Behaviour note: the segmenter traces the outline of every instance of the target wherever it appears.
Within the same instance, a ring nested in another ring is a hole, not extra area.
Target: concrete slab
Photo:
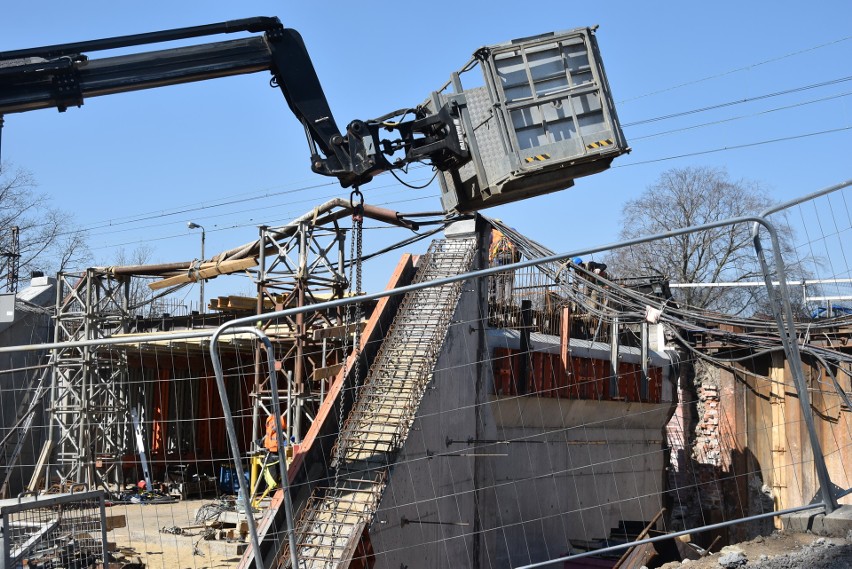
[[[476,219],[468,219],[454,222],[446,226],[444,233],[446,238],[465,238],[474,236],[476,233]]]
[[[852,528],[852,505],[843,505],[827,516],[820,510],[810,510],[787,515],[781,517],[784,529],[790,531],[803,533],[809,531],[814,534],[835,537],[845,537]]]

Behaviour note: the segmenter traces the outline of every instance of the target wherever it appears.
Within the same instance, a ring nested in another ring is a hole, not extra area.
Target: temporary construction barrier
[[[104,493],[100,491],[38,496],[27,496],[0,502],[0,568],[9,569],[20,567],[70,567],[85,568],[107,565],[106,523]]]

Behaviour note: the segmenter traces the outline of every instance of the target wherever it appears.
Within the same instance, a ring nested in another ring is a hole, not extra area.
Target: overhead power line
[[[682,83],[669,87],[628,98],[618,102],[617,104],[622,104],[652,96],[665,93],[688,86],[694,85],[740,72],[750,70],[771,63],[779,61],[802,54],[838,44],[852,39],[852,36],[847,36],[842,38],[793,52],[780,56],[775,57],[742,67]]]
[[[659,132],[642,136],[630,136],[631,142],[671,134],[717,125],[780,111],[792,109],[845,97],[852,95],[852,91],[839,94],[789,105],[773,108],[758,112],[698,124],[681,128],[664,131]]]
[[[801,134],[744,144],[729,146],[677,155],[642,161],[634,162],[612,166],[612,168],[620,168],[640,165],[702,155],[763,145],[815,136],[845,131],[852,129],[852,125],[838,128]]]
[[[250,198],[229,199],[225,201],[184,206],[178,209],[145,213],[134,217],[129,216],[120,221],[111,220],[107,221],[94,222],[81,230],[87,234],[95,236],[136,230],[154,226],[150,225],[126,227],[122,229],[116,229],[121,226],[128,226],[145,221],[160,220],[169,217],[184,216],[193,212],[210,210],[236,204],[241,204],[251,200],[256,200],[293,194],[302,191],[328,187],[334,189],[340,189],[335,181],[320,184],[303,186],[283,191],[255,195]],[[299,204],[310,204],[337,196],[340,193],[336,191],[331,194],[323,194],[319,196],[312,194],[307,198],[295,201],[289,200],[279,205],[295,206]],[[377,190],[397,187],[394,182],[369,186],[366,190],[373,193]],[[207,215],[204,219],[211,219],[216,217],[231,216],[235,213],[242,213],[249,210],[230,211],[213,215]],[[279,206],[264,204],[264,210]],[[74,231],[66,231],[59,235],[71,235]],[[106,231],[91,233],[102,228]],[[302,212],[293,210],[294,215]]]
[[[848,76],[832,80],[798,87],[757,96],[717,104],[666,115],[663,115],[623,124],[625,128],[689,115],[732,106],[799,92],[812,89],[833,85],[852,80],[852,76]]]
[[[186,237],[186,232],[182,232],[163,236],[155,237],[150,237],[120,243],[104,244],[90,248],[93,250],[102,250],[111,249],[128,245],[136,245],[151,242]],[[262,223],[250,221],[251,222],[237,223],[222,227],[218,227],[208,230],[208,234],[250,227],[256,227]],[[426,200],[435,198],[433,195],[412,198],[381,202],[374,203],[373,205],[382,206]],[[378,229],[376,228],[365,228],[368,229]],[[142,228],[133,228],[137,230]],[[150,227],[158,227],[156,226],[147,226]]]

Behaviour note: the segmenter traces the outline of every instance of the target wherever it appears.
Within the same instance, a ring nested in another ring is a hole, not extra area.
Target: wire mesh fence
[[[213,341],[222,377],[210,357],[212,326],[194,317],[114,320],[120,287],[88,281],[90,296],[103,292],[106,319],[80,293],[67,311],[74,336],[50,349],[18,349],[2,378],[3,432],[10,495],[28,488],[61,492],[78,483],[110,493],[111,515],[123,516],[127,526],[113,530],[120,547],[163,553],[146,559],[149,566],[202,566],[216,560],[235,563],[250,541],[244,497],[255,514],[259,547],[243,561],[265,567],[290,565],[288,533],[297,530],[299,567],[436,566],[524,567],[563,559],[650,537],[670,537],[655,547],[658,557],[685,558],[775,529],[781,523],[774,513],[825,501],[821,462],[834,485],[848,488],[850,361],[842,279],[849,277],[843,236],[851,223],[841,191],[786,207],[788,222],[796,209],[818,211],[824,229],[803,213],[807,229],[790,230],[779,245],[787,269],[778,269],[766,232],[762,234],[769,286],[753,248],[726,280],[749,284],[708,297],[685,294],[660,275],[641,275],[630,263],[645,240],[558,255],[503,225],[471,220],[461,237],[452,233],[419,261],[404,255],[389,285],[403,291],[390,297],[380,293],[322,303],[316,329],[299,328],[299,315],[316,309],[311,305],[265,314],[238,311],[220,320],[227,326],[253,325],[273,345],[272,365],[256,333],[223,333]],[[282,445],[296,520],[311,520],[291,529],[284,517],[277,451],[271,448],[269,373],[277,374],[285,417]],[[687,234],[702,238],[721,227],[751,235],[754,218],[657,236],[647,242],[659,251],[672,247]],[[493,229],[512,240],[516,253],[510,266],[493,262]],[[778,300],[781,277],[790,279],[792,321]],[[346,304],[362,302],[364,322],[350,322]],[[450,244],[468,239],[469,252],[457,257]],[[436,293],[442,285],[457,281],[452,298]],[[801,373],[808,401],[803,407],[795,373]],[[798,343],[801,361],[784,344],[791,337]],[[415,276],[429,262],[444,271]],[[688,532],[690,540],[670,538]]]
[[[35,497],[31,496],[0,502],[0,527],[2,534],[2,567],[10,569],[21,567],[63,567],[90,568],[104,566],[108,561],[106,534],[106,519],[103,491]]]

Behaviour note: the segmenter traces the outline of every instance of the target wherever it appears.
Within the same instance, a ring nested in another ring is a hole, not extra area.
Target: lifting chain
[[[352,389],[353,395],[352,409],[358,400],[360,368],[360,323],[363,316],[363,308],[360,302],[347,305],[344,318],[344,326],[346,331],[354,322],[353,350],[354,356],[353,369],[349,372],[344,371],[343,380],[339,396],[338,436],[337,451],[337,464],[335,470],[335,488],[339,488],[339,474],[345,454],[345,441],[342,437],[344,420],[345,399],[348,389]],[[364,198],[357,186],[350,196],[350,205],[352,209],[352,227],[350,243],[349,288],[351,296],[357,297],[362,291],[362,248],[363,208]],[[347,331],[344,336],[342,353],[345,367],[347,356],[349,335]],[[347,388],[347,378],[351,375],[353,379],[351,388]]]

